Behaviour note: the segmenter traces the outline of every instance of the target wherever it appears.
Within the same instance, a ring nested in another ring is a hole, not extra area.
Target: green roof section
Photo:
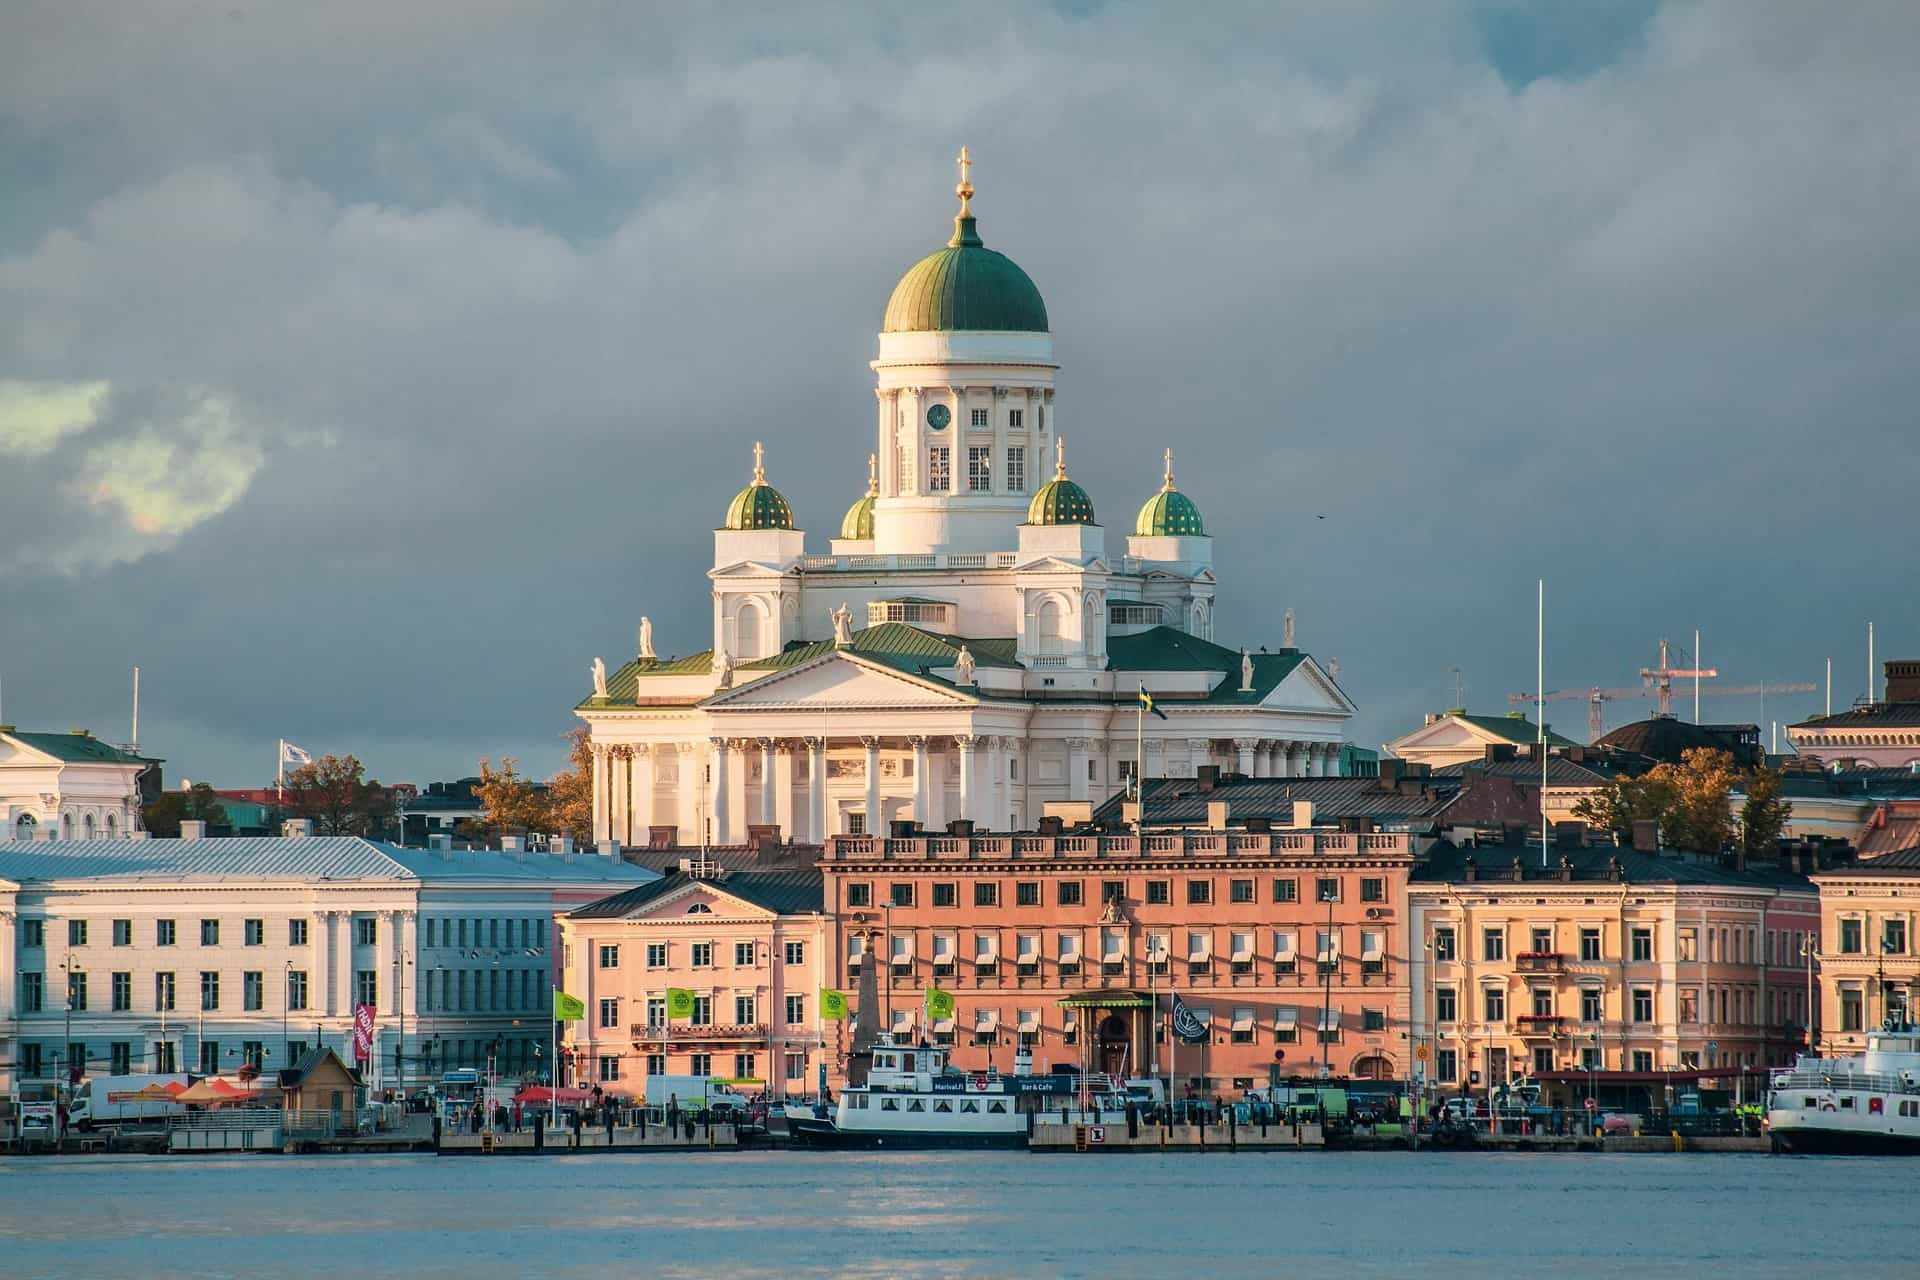
[[[1050,332],[1044,299],[1027,273],[1005,255],[983,246],[973,216],[965,215],[955,218],[956,230],[948,245],[920,260],[901,277],[888,300],[881,330],[886,333],[944,331]]]
[[[159,763],[158,759],[131,753],[97,739],[89,731],[77,729],[66,733],[29,732],[16,730],[9,726],[0,726],[0,733],[29,748],[51,756],[64,763],[109,763],[142,764]]]
[[[1134,536],[1206,536],[1198,506],[1174,486],[1172,452],[1170,447],[1165,454],[1166,467],[1162,489],[1151,497],[1141,508],[1136,518]]]
[[[731,531],[771,530],[793,530],[795,526],[791,509],[785,498],[765,481],[764,446],[757,441],[754,448],[755,464],[752,482],[735,496],[729,506],[721,529]]]
[[[874,513],[878,495],[877,478],[877,455],[869,455],[869,478],[867,490],[846,512],[841,525],[840,538],[844,540],[871,541],[874,536]]]
[[[1539,740],[1537,726],[1521,712],[1511,712],[1503,716],[1474,715],[1458,709],[1450,709],[1446,714],[1514,744],[1532,743]],[[1546,742],[1552,746],[1568,746],[1581,745],[1552,732],[1549,726],[1546,735]]]
[[[1098,524],[1090,497],[1082,487],[1068,478],[1064,458],[1064,440],[1056,435],[1056,466],[1054,478],[1037,491],[1030,503],[1026,523],[1035,526],[1051,526],[1075,524],[1094,526]]]
[[[1225,676],[1204,699],[1185,699],[1156,693],[1155,703],[1167,711],[1201,703],[1208,705],[1257,705],[1307,658],[1299,649],[1283,649],[1275,653],[1250,653],[1254,669],[1250,689],[1242,691],[1240,677],[1241,653],[1164,625],[1131,635],[1113,635],[1108,638],[1109,669],[1119,671],[1214,671]]]

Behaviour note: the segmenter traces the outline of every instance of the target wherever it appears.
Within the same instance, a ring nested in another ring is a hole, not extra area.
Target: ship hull
[[[1816,1155],[1911,1156],[1920,1155],[1920,1135],[1880,1133],[1821,1126],[1774,1127],[1770,1135],[1775,1150],[1782,1153]]]
[[[808,1117],[789,1119],[790,1139],[793,1146],[846,1150],[994,1150],[1023,1149],[1028,1145],[1025,1129],[996,1132],[916,1131],[880,1129],[851,1131],[842,1129],[832,1121]]]

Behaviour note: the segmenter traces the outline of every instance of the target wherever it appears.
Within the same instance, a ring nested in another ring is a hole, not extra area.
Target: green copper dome
[[[922,259],[901,278],[888,301],[882,332],[964,331],[1049,332],[1045,303],[1033,282],[1017,264],[1002,254],[984,247],[971,212],[970,154],[964,147],[959,157],[961,180],[954,193],[961,201],[953,236],[946,247]]]
[[[1175,488],[1172,469],[1172,450],[1166,451],[1166,470],[1162,489],[1151,497],[1138,512],[1134,532],[1135,536],[1204,536],[1204,528],[1199,510],[1193,501]]]
[[[756,463],[752,482],[735,496],[727,510],[722,529],[732,531],[795,529],[792,512],[785,498],[765,481],[763,461],[764,448],[756,442],[755,451]]]
[[[1056,437],[1057,456],[1055,477],[1036,492],[1030,503],[1026,524],[1033,525],[1097,525],[1092,501],[1084,489],[1067,477],[1064,461],[1064,441]]]
[[[867,492],[850,507],[842,521],[840,538],[844,540],[871,541],[874,536],[874,511],[878,494],[876,469],[878,460],[874,454],[869,456],[869,483]]]

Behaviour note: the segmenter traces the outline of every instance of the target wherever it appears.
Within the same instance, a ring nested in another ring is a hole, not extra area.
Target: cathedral
[[[658,659],[642,618],[637,656],[611,673],[595,659],[592,693],[576,706],[593,742],[595,840],[637,844],[735,844],[777,828],[780,839],[819,844],[832,834],[884,833],[903,820],[925,829],[1027,830],[1048,813],[1074,819],[1128,786],[1131,777],[1191,777],[1204,765],[1261,778],[1336,774],[1345,725],[1355,710],[1330,674],[1286,637],[1279,650],[1252,652],[1216,641],[1213,548],[1197,504],[1176,486],[1172,452],[1116,556],[1089,493],[1073,480],[1056,402],[1054,345],[1043,296],[1023,268],[982,242],[964,149],[951,239],[905,272],[887,300],[874,362],[876,421],[866,492],[851,504],[825,550],[813,550],[755,443],[751,482],[733,498],[714,537],[711,647],[682,659]]]

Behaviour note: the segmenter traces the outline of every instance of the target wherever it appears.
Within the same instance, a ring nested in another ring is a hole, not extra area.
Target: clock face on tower
[[[949,408],[944,404],[936,403],[929,408],[926,415],[926,419],[930,427],[935,430],[943,430],[948,426],[951,416]]]

